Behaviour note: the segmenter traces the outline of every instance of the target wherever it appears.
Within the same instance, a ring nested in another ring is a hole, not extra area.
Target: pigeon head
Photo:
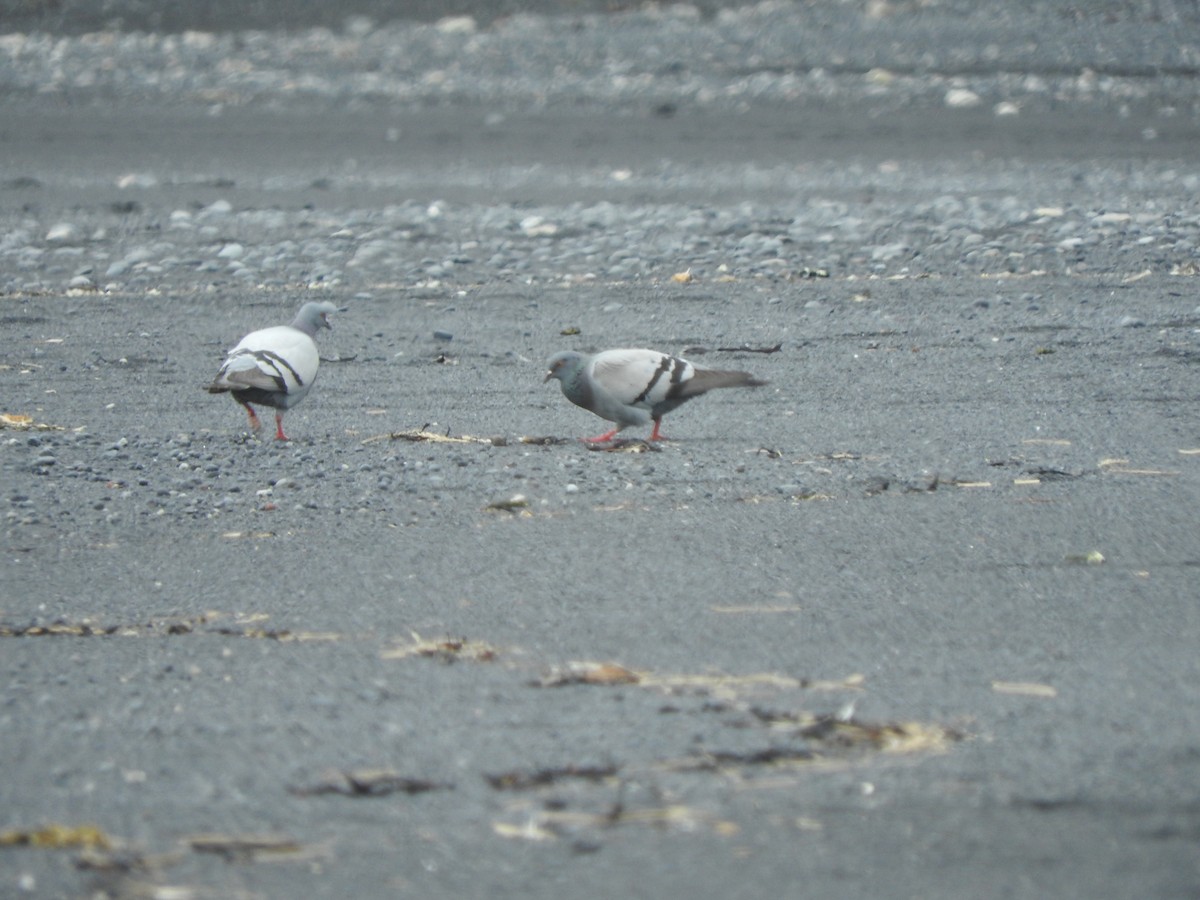
[[[292,324],[296,328],[311,336],[315,335],[321,328],[332,329],[332,325],[328,318],[331,313],[345,311],[346,307],[340,308],[328,301],[304,303]]]
[[[550,358],[547,363],[547,373],[543,380],[544,383],[552,379],[557,379],[565,383],[567,379],[572,378],[579,370],[585,358],[580,353],[573,351],[560,351]]]

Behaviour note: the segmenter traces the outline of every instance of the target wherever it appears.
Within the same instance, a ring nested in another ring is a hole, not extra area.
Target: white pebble
[[[471,16],[465,15],[446,17],[438,21],[435,26],[438,31],[444,34],[473,34],[477,29],[477,21]]]
[[[123,189],[136,188],[140,188],[144,189],[156,187],[158,183],[157,177],[151,173],[128,173],[118,177],[116,184],[118,188]]]
[[[46,234],[45,240],[53,242],[65,242],[74,240],[78,233],[76,227],[70,223],[63,222],[53,225]]]
[[[953,108],[969,108],[977,106],[982,102],[980,96],[976,93],[968,89],[960,88],[954,88],[947,91],[944,100],[946,106]]]

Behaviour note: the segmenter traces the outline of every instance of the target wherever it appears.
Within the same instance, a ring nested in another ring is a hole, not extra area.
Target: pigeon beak
[[[332,330],[333,328],[332,324],[328,318],[328,313],[322,315],[322,321],[325,328]],[[346,312],[349,307],[341,307],[336,310],[339,313]]]
[[[546,383],[554,377],[554,371],[552,370],[547,372],[543,380],[543,383]]]

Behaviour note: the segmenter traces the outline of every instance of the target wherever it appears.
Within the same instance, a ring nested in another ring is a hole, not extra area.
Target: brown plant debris
[[[7,413],[0,413],[0,429],[8,429],[26,431],[30,430],[37,431],[66,431],[65,427],[36,422],[33,417],[25,414]]]
[[[448,433],[444,434],[429,431],[424,427],[409,429],[371,436],[362,440],[361,444],[368,444],[386,440],[402,440],[412,442],[446,443],[457,444],[493,444],[495,439],[468,435],[452,436]]]
[[[338,794],[355,797],[380,797],[396,793],[415,794],[431,791],[454,789],[452,784],[405,776],[392,769],[331,770],[324,772],[314,784],[289,787],[289,792],[298,796],[308,796],[326,794]]]
[[[264,856],[279,857],[292,857],[304,854],[304,845],[293,839],[282,836],[245,834],[239,835],[213,834],[194,834],[185,839],[188,846],[197,853],[208,853],[218,855],[230,861],[253,862]]]
[[[813,716],[803,713],[783,716],[773,715],[769,721],[774,725],[795,721],[800,725],[789,735],[796,743],[758,748],[747,751],[707,751],[692,758],[665,762],[666,768],[677,771],[711,771],[739,766],[744,767],[779,765],[809,765],[821,762],[844,761],[872,753],[900,754],[942,752],[952,743],[963,739],[963,735],[953,729],[921,723],[870,723],[834,715]]]
[[[505,499],[494,501],[485,507],[486,510],[514,513],[518,513],[529,510],[530,502],[524,494],[517,493]]]
[[[685,355],[702,355],[713,352],[773,354],[781,351],[783,344],[780,342],[772,346],[754,347],[744,343],[739,346],[729,346],[710,348],[701,345],[685,347],[681,352]]]
[[[803,612],[803,607],[796,605],[758,605],[748,604],[746,605],[715,605],[709,607],[712,612],[722,614],[733,614],[798,613]]]
[[[1106,562],[1106,558],[1103,553],[1098,550],[1093,549],[1084,554],[1069,554],[1064,557],[1064,561],[1071,564],[1096,565],[1101,565]]]
[[[587,443],[586,448],[591,451],[600,452],[638,453],[651,452],[661,452],[661,447],[642,439],[631,439],[617,438],[601,443]]]
[[[854,674],[844,679],[828,680],[803,679],[772,673],[754,673],[743,675],[716,674],[708,675],[668,674],[661,675],[644,673],[641,683],[647,687],[665,688],[669,690],[690,689],[720,691],[734,691],[738,689],[765,687],[783,689],[826,690],[862,690],[866,678],[860,674]]]
[[[664,690],[669,693],[688,691],[719,694],[732,697],[740,691],[764,688],[771,689],[818,691],[860,691],[864,689],[865,677],[858,672],[842,679],[817,679],[799,678],[773,673],[753,673],[740,675],[720,674],[662,674],[646,671],[637,671],[612,662],[572,661],[563,666],[552,668],[538,680],[531,682],[532,686],[549,688],[581,684],[586,685],[626,685],[635,684],[646,688]]]
[[[1115,458],[1106,458],[1099,461],[1099,467],[1103,472],[1114,474],[1149,476],[1159,476],[1174,477],[1181,473],[1177,470],[1170,470],[1147,468],[1131,467],[1129,459]]]
[[[773,354],[781,351],[783,344],[780,342],[768,347],[752,347],[746,344],[735,347],[716,347],[717,352],[735,352],[746,353]]]
[[[76,620],[62,618],[46,623],[15,624],[0,622],[0,637],[132,637],[204,634],[274,640],[282,642],[319,641],[339,640],[342,636],[335,633],[295,632],[284,629],[266,629],[248,626],[267,617],[257,614],[234,616],[230,624],[213,624],[227,616],[223,613],[211,611],[201,615],[185,617],[172,616],[153,618],[144,622],[126,623],[99,623],[87,618]]]
[[[528,790],[546,786],[567,780],[584,780],[596,782],[617,776],[618,768],[614,765],[579,765],[571,764],[563,767],[538,769],[524,771],[520,770],[484,775],[490,786],[497,790]]]
[[[397,660],[416,656],[437,658],[444,662],[451,663],[463,659],[479,662],[493,662],[499,657],[498,648],[484,642],[468,640],[467,638],[428,640],[414,634],[412,643],[383,650],[380,658],[387,660]]]
[[[96,848],[108,850],[114,846],[114,840],[96,825],[90,824],[69,826],[56,823],[52,823],[33,829],[12,829],[0,832],[0,847],[9,846],[26,846],[53,849],[80,848]]]
[[[498,822],[493,824],[493,829],[498,836],[540,842],[554,840],[589,829],[606,829],[621,826],[648,826],[664,829],[694,831],[701,827],[708,827],[720,835],[731,836],[738,833],[739,827],[736,823],[721,819],[705,811],[680,804],[650,808],[628,809],[618,803],[612,809],[602,812],[580,812],[556,809],[538,811],[521,823]]]
[[[73,861],[77,869],[112,875],[129,875],[135,873],[159,872],[178,864],[183,858],[181,853],[149,854],[130,848],[121,848],[113,850],[86,846]]]
[[[553,436],[523,436],[519,438],[519,443],[538,446],[548,446],[561,445],[571,443],[571,439]]]
[[[564,666],[553,669],[534,685],[541,687],[557,687],[575,684],[602,685],[625,684],[636,684],[642,680],[642,676],[631,670],[614,663],[602,662],[571,662]]]

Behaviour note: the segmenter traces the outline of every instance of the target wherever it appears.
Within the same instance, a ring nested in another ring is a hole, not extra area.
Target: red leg
[[[654,418],[654,426],[651,434],[649,438],[650,441],[655,441],[666,440],[666,438],[660,434],[661,418]]]
[[[617,434],[620,429],[618,428],[613,428],[613,429],[601,435],[594,437],[589,437],[581,438],[582,441],[588,443],[600,443],[610,441]]]
[[[282,426],[283,415],[282,412],[276,412],[275,417],[277,428],[276,440],[284,441],[289,440],[283,431]]]
[[[262,425],[252,407],[247,403],[242,403],[247,412],[249,420],[249,426],[253,433],[257,434],[261,429]]]

